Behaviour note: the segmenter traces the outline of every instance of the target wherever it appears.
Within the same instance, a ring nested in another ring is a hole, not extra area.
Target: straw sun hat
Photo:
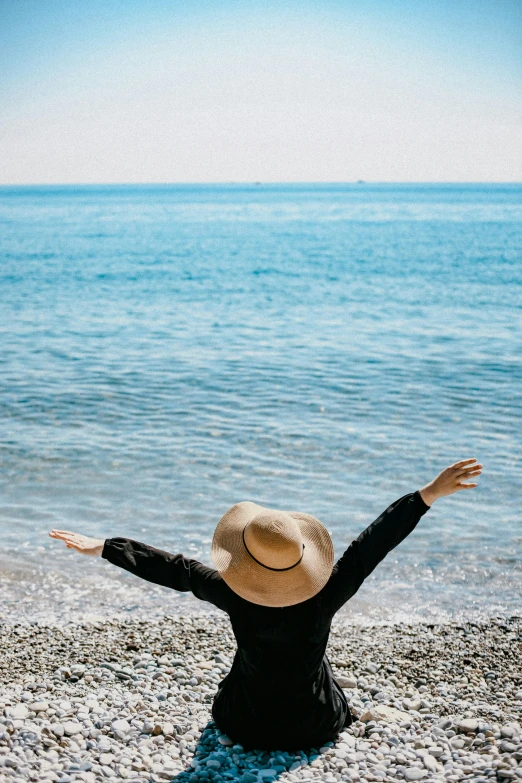
[[[212,542],[212,560],[224,580],[235,593],[252,603],[273,607],[284,607],[300,603],[312,597],[321,590],[330,578],[334,561],[334,549],[330,535],[322,523],[311,515],[293,511],[284,511],[267,508],[246,500],[231,507],[220,520],[215,530]]]

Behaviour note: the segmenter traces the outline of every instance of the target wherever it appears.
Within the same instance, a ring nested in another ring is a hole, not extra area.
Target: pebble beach
[[[356,721],[325,746],[289,752],[284,748],[248,751],[220,732],[210,714],[218,684],[230,668],[236,648],[230,622],[222,612],[167,615],[157,621],[135,618],[53,625],[18,623],[3,626],[0,668],[0,779],[14,783],[27,781],[161,783],[165,781],[240,781],[246,783],[311,780],[318,781],[445,781],[522,780],[522,617],[514,616],[469,623],[362,625],[334,617],[327,653],[337,680],[346,694]]]

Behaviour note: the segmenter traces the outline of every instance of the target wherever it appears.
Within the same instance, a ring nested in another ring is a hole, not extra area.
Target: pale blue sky
[[[0,0],[0,183],[308,181],[522,181],[522,3],[517,0],[367,0],[359,2],[322,0],[178,2],[162,0]]]

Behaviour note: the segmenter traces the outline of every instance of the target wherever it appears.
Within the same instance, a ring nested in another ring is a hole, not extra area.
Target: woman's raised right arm
[[[482,465],[470,465],[476,459],[469,459],[458,462],[442,471],[436,478],[420,490],[406,494],[394,502],[352,542],[334,566],[331,577],[324,589],[323,597],[333,615],[351,597],[355,594],[365,580],[386,555],[410,534],[437,498],[468,488],[475,487],[476,483],[464,484],[463,480],[482,471]]]

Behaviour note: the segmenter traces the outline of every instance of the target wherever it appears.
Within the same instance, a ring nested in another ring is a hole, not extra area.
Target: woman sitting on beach
[[[104,558],[145,580],[184,592],[191,591],[197,598],[210,602],[228,614],[238,646],[231,669],[220,683],[212,707],[212,716],[220,730],[247,749],[290,750],[320,746],[335,739],[353,720],[345,695],[335,679],[325,652],[333,616],[358,589],[383,558],[414,530],[421,517],[438,498],[478,485],[463,481],[482,472],[474,457],[454,463],[421,489],[398,498],[352,542],[334,566],[334,549],[328,530],[310,514],[269,509],[248,501],[236,504],[226,512],[217,525],[212,542],[212,558],[217,571],[181,554],[172,554],[131,539],[118,537],[101,540],[66,531],[54,530],[49,534],[79,552]]]

